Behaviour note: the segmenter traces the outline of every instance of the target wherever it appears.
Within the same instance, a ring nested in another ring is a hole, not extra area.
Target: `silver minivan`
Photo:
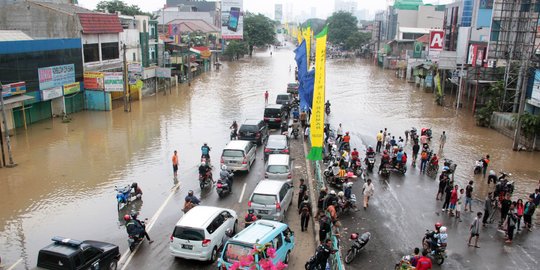
[[[270,154],[267,162],[265,166],[265,178],[275,180],[292,180],[292,165],[290,155],[286,154]]]
[[[238,171],[250,171],[251,166],[256,158],[256,145],[249,141],[239,140],[234,140],[229,142],[222,152],[221,159],[221,165],[226,165],[229,170]]]
[[[257,185],[250,197],[248,204],[248,209],[254,209],[255,214],[260,216],[264,219],[274,220],[282,222],[285,218],[285,214],[288,208],[292,204],[293,194],[293,186],[291,181],[269,180],[261,180]]]

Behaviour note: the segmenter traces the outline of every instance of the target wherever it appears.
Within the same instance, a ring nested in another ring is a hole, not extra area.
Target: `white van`
[[[267,162],[265,166],[265,178],[275,180],[292,180],[292,165],[290,160],[290,156],[287,154],[270,154]]]
[[[238,171],[250,171],[251,165],[255,162],[256,156],[256,145],[250,141],[238,140],[234,140],[229,142],[223,150],[221,157],[221,165],[226,165],[229,170]]]
[[[170,245],[169,250],[173,256],[187,259],[203,261],[215,261],[218,256],[218,251],[224,243],[226,229],[231,229],[233,233],[236,233],[237,223],[237,215],[234,210],[209,206],[196,206],[183,215],[177,223],[170,238]]]

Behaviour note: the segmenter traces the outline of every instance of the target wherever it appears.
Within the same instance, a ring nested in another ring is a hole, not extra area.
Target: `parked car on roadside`
[[[285,215],[288,208],[292,203],[293,195],[293,186],[291,181],[269,180],[261,180],[257,185],[250,197],[248,204],[249,209],[254,209],[255,214],[260,216],[264,219],[274,220],[282,222],[285,218]]]
[[[276,98],[276,104],[280,104],[284,105],[284,106],[287,111],[289,110],[292,103],[293,99],[291,94],[287,93],[288,94],[278,94]]]
[[[238,140],[243,140],[250,141],[257,144],[257,145],[261,145],[267,141],[268,137],[268,128],[266,124],[263,120],[247,119],[240,127],[238,131]]]
[[[267,140],[264,149],[264,158],[265,162],[267,160],[269,155],[272,154],[289,154],[289,145],[290,145],[288,137],[284,135],[270,135]]]
[[[53,243],[43,248],[39,251],[37,264],[37,268],[57,270],[60,269],[64,270],[97,269],[116,270],[118,265],[118,261],[120,257],[119,247],[113,244],[90,240],[82,241],[61,237],[52,237]]]
[[[236,232],[238,220],[236,212],[230,209],[208,206],[196,206],[182,216],[175,226],[171,236],[169,250],[173,256],[187,259],[203,261],[215,261],[218,257],[218,250],[223,246],[223,242],[227,229],[231,229],[234,235]]]
[[[284,105],[278,104],[270,104],[265,107],[264,114],[264,122],[267,123],[268,127],[277,127],[279,128],[282,122],[287,120],[288,114]]]
[[[296,94],[298,94],[299,84],[300,83],[294,82],[292,83],[288,83],[287,86],[287,93]]]

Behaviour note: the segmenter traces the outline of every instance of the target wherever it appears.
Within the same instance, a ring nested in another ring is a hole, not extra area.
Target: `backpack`
[[[304,202],[302,202],[300,209],[301,209],[300,211],[302,215],[309,215],[309,211],[310,212],[308,203]]]
[[[423,151],[421,154],[421,159],[426,160],[428,156],[427,152]]]

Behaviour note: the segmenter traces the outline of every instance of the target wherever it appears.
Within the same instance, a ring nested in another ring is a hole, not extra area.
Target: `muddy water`
[[[125,233],[120,220],[128,210],[118,212],[116,208],[114,186],[138,182],[144,191],[144,201],[133,204],[134,210],[140,210],[142,216],[151,217],[157,210],[174,184],[170,160],[173,150],[180,150],[180,182],[189,188],[193,185],[200,147],[204,141],[213,147],[212,158],[216,160],[229,135],[228,127],[233,120],[241,121],[247,118],[262,118],[263,92],[269,89],[271,101],[276,93],[285,91],[285,84],[293,78],[294,63],[291,50],[277,50],[271,58],[268,52],[260,52],[252,58],[233,63],[224,63],[222,70],[205,74],[195,80],[190,89],[184,85],[172,89],[167,95],[159,94],[134,103],[131,113],[125,113],[121,107],[111,112],[83,112],[74,114],[72,123],[64,124],[56,119],[35,124],[12,137],[15,161],[20,165],[12,169],[0,169],[0,255],[8,266],[22,257],[22,262],[17,269],[31,269],[36,263],[37,250],[49,243],[50,236],[59,235],[80,239],[97,239],[122,245],[125,241]],[[374,144],[376,131],[386,127],[393,133],[403,136],[403,130],[412,127],[433,127],[435,139],[443,129],[448,133],[447,145],[442,154],[458,163],[457,179],[464,182],[473,179],[472,170],[474,160],[487,153],[492,156],[492,167],[512,172],[518,184],[517,194],[521,196],[530,191],[539,178],[538,166],[540,158],[539,154],[511,152],[509,139],[491,130],[476,127],[468,112],[455,113],[454,109],[435,106],[431,96],[396,78],[392,74],[361,61],[328,60],[327,96],[332,102],[331,124],[343,123],[344,128],[353,134],[353,144]],[[486,184],[477,185],[480,191],[486,190]]]

